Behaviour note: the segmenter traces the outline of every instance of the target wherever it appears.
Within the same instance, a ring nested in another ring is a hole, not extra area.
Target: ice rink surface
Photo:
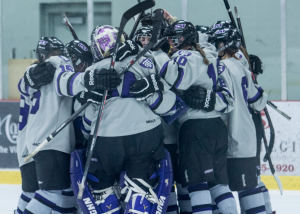
[[[272,190],[270,191],[273,210],[276,210],[276,214],[300,214],[300,191],[284,191],[284,195],[280,196],[279,190]],[[20,196],[21,190],[21,186],[19,185],[0,185],[0,214],[13,214],[13,210],[16,209],[19,196]],[[237,195],[238,194],[234,193],[235,198],[237,199]]]

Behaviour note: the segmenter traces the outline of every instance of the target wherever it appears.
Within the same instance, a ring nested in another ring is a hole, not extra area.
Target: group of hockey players
[[[98,26],[92,31],[89,45],[81,40],[74,40],[65,45],[57,37],[43,37],[39,40],[36,48],[37,62],[28,67],[18,86],[21,95],[18,143],[18,156],[22,179],[22,192],[15,213],[33,214],[66,213],[89,213],[116,214],[122,213],[153,214],[197,213],[202,214],[235,214],[239,213],[232,191],[238,191],[241,213],[259,213],[272,214],[269,193],[259,175],[260,165],[259,161],[262,126],[258,116],[267,103],[267,95],[259,85],[255,84],[256,75],[262,72],[261,67],[249,70],[253,62],[261,63],[257,56],[251,55],[251,60],[242,45],[240,32],[229,21],[218,21],[210,27],[196,26],[189,21],[179,20],[164,10],[164,20],[160,36],[160,46],[148,52],[123,74],[119,75],[120,71],[140,52],[148,45],[153,35],[152,14],[146,14],[141,20],[141,26],[130,40],[124,32],[118,47],[114,69],[110,69],[112,55],[116,48],[117,28],[108,25]],[[72,181],[69,170],[84,164],[93,136],[97,130],[98,134],[88,170],[87,182],[85,187],[89,197],[77,206],[75,190],[81,180]],[[33,157],[27,164],[23,159],[41,144],[53,131],[57,129],[75,112],[87,102],[92,102],[73,122],[67,126]],[[95,130],[99,110],[103,95],[107,89],[108,93],[99,128]],[[71,153],[82,154],[82,157],[70,163]],[[168,188],[166,193],[156,189]]]

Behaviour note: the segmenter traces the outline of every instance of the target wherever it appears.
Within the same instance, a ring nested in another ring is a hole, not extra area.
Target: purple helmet
[[[111,50],[115,47],[118,31],[117,29],[113,27],[108,25],[105,25],[100,27],[98,26],[92,31],[91,38],[91,51],[93,55],[94,61],[95,62],[102,60],[104,57],[108,56],[110,50]],[[125,41],[124,38],[120,40],[122,40]]]

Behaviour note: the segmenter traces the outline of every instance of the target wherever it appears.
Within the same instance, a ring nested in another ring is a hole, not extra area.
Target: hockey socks
[[[114,193],[113,187],[111,187],[101,190],[94,190],[93,192],[93,196],[95,200],[95,202],[98,206],[102,213],[103,214],[120,214],[121,212],[121,207],[117,198],[115,194]]]
[[[25,191],[23,191],[18,201],[17,212],[15,213],[21,214],[23,213],[26,207],[31,200],[34,196],[35,193],[23,192]]]
[[[260,188],[258,187],[252,189],[241,191],[238,192],[240,204],[242,212],[243,213],[250,214],[266,214],[266,212],[263,195]]]
[[[189,191],[185,188],[182,187],[181,184],[177,184],[178,192],[178,200],[180,209],[180,213],[191,214],[192,212],[191,200],[189,195]]]
[[[189,192],[189,195],[191,199],[192,210],[193,214],[212,214],[212,203],[211,196],[208,185],[207,183],[202,183],[196,185],[190,186],[187,188]]]
[[[39,214],[41,213],[46,214],[50,213],[55,214],[62,213],[69,214],[73,214],[75,210],[75,197],[73,193],[70,189],[66,190],[50,190],[48,191],[44,190],[40,190],[36,191],[34,197],[27,206],[24,212],[22,213],[27,214]]]
[[[265,204],[266,212],[267,214],[271,214],[273,213],[271,204],[269,192],[265,185],[261,180],[260,176],[258,176],[258,187],[261,189],[263,196]]]
[[[177,197],[175,191],[175,187],[173,184],[172,189],[170,195],[169,201],[167,209],[167,212],[165,213],[170,214],[177,214],[178,209],[177,202]]]
[[[211,195],[213,201],[215,202],[217,207],[219,208],[219,212],[225,214],[238,214],[238,212],[236,202],[232,193],[228,186],[229,185],[225,185],[219,184],[209,189],[211,190],[210,191]]]

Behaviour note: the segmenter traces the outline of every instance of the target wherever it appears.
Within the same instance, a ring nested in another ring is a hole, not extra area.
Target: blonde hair
[[[211,64],[210,63],[206,56],[205,52],[204,52],[199,43],[195,43],[194,46],[194,47],[196,50],[197,51],[198,51],[203,58],[203,62],[207,65]]]
[[[170,26],[171,25],[177,21],[178,21],[177,17],[172,17],[169,21]]]

